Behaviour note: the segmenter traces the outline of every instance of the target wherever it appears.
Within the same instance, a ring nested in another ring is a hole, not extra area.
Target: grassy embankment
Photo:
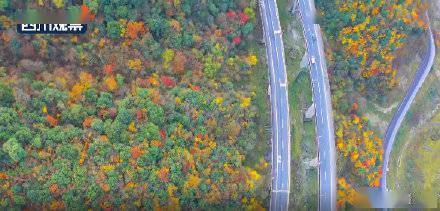
[[[292,160],[290,205],[292,209],[316,209],[317,201],[318,184],[317,177],[317,168],[309,168],[305,162],[310,160],[316,157],[315,127],[313,122],[303,122],[303,112],[312,104],[312,92],[308,69],[300,67],[301,60],[304,54],[305,50],[304,42],[300,20],[291,14],[290,10],[292,1],[290,0],[277,0],[281,25],[283,33],[283,38],[289,86],[288,89],[290,109],[291,129],[291,156]]]
[[[257,116],[255,121],[257,125],[255,129],[256,136],[258,140],[254,150],[256,152],[248,156],[246,161],[249,166],[259,165],[263,155],[268,155],[271,149],[270,144],[270,104],[267,89],[269,82],[267,60],[266,53],[264,44],[258,41],[263,39],[263,31],[261,21],[258,21],[255,34],[259,36],[254,39],[255,40],[250,47],[250,52],[253,52],[258,58],[258,63],[250,74],[250,85],[250,90],[254,93],[253,102],[257,109]],[[265,199],[263,203],[265,207],[269,207],[270,197],[270,161],[268,160],[267,162],[269,166],[265,169],[267,170],[263,176],[264,178],[257,187],[257,191],[262,198]],[[257,17],[261,20],[260,13],[256,11]]]

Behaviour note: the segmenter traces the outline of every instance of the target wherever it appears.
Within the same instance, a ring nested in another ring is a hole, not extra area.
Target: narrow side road
[[[387,173],[389,168],[388,165],[395,138],[400,127],[403,121],[405,116],[414,100],[414,99],[426,78],[431,69],[433,65],[436,52],[435,51],[435,45],[432,31],[430,26],[428,30],[429,41],[427,51],[425,56],[420,64],[416,73],[413,81],[401,103],[399,105],[397,110],[394,115],[386,132],[384,139],[385,144],[384,155],[382,170],[383,174],[380,182],[380,186],[382,190],[387,190]],[[427,18],[428,16],[427,12],[426,14]],[[429,21],[429,17],[427,20]]]

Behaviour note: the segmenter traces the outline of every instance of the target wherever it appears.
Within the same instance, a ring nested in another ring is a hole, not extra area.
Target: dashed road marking
[[[278,193],[282,192],[280,193],[290,193],[290,191],[288,190],[272,190],[272,192]]]

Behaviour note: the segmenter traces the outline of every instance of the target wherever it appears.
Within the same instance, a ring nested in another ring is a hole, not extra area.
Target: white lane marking
[[[281,27],[280,26],[280,24],[278,10],[277,3],[278,2],[274,1],[273,2],[275,6],[276,11],[275,9],[276,20],[277,26]]]
[[[280,144],[279,142],[281,142],[281,149],[283,149],[284,148],[283,141],[279,139],[279,136],[277,128],[278,128],[278,110],[277,112],[278,107],[276,94],[276,90],[274,93],[275,97],[274,96],[275,102],[275,110],[274,108],[275,114],[275,138],[277,145],[276,150],[276,154],[280,153],[279,152]],[[278,49],[276,46],[276,42],[275,45],[275,46],[270,45],[270,47],[274,49],[276,54],[276,57],[271,57],[273,60],[271,61],[272,65],[272,74],[275,75],[274,70],[275,72],[275,66],[273,65],[275,62],[275,58],[278,63],[279,55]],[[277,175],[278,176],[279,169],[279,165],[276,165],[276,169]],[[269,3],[268,5],[269,13],[271,13],[271,7]],[[275,188],[279,187],[278,186],[278,184],[276,181],[275,183]],[[270,44],[272,44],[270,38],[269,40]],[[275,42],[276,40],[276,37],[274,37]],[[267,24],[268,26],[270,25],[268,24]],[[267,21],[267,16],[266,19]]]
[[[316,83],[318,88],[319,91],[320,89],[320,85],[319,81],[315,81],[318,83]]]
[[[272,50],[272,41],[268,30],[266,33],[270,48],[270,57],[272,65],[271,71],[271,75],[274,76],[274,71],[277,71],[278,69],[275,70],[274,61],[276,59],[277,68],[281,68],[282,73],[284,74],[283,77],[286,81],[287,77],[286,70],[284,60],[284,55],[282,38],[280,37],[281,49],[281,58],[279,56],[280,53],[278,48],[276,46]],[[279,151],[279,141],[281,141],[282,146],[284,143],[282,140],[279,140],[279,136],[277,128],[278,116],[277,117],[278,112],[276,96],[274,96],[275,101],[273,110],[275,114],[275,140],[277,144],[276,151],[278,155]],[[262,8],[269,7],[269,15],[272,15],[271,5],[266,2],[261,1]],[[266,12],[265,17],[266,20],[265,25],[266,27],[267,25],[269,30],[270,28],[268,21],[268,15]],[[290,162],[287,163],[288,167],[288,178],[290,178],[290,165],[288,165]],[[276,20],[279,27],[278,10],[275,14],[277,18]],[[275,59],[273,56],[271,51],[275,50],[276,55]],[[285,91],[286,95],[285,97],[287,102],[288,96],[286,88]],[[290,150],[290,140],[287,143],[289,152]],[[279,37],[274,37],[275,45],[278,43],[276,39]],[[290,179],[287,180],[288,188],[290,185]],[[290,153],[287,153],[288,159],[290,161]],[[288,131],[288,136],[290,139],[290,128]],[[286,201],[286,209],[288,206],[288,200],[284,200]],[[275,187],[271,187],[276,190],[277,183],[275,183]],[[276,207],[276,197],[273,202]],[[278,166],[276,166],[277,170],[276,171],[278,177]],[[273,2],[277,8],[276,1]],[[289,107],[287,105],[287,112],[289,111]],[[275,156],[274,152],[271,156]],[[272,79],[276,79],[273,76]],[[279,36],[281,37],[281,32]],[[280,64],[280,59],[282,60]],[[276,94],[276,91],[273,92]],[[289,119],[286,120],[289,122]],[[272,25],[272,29],[274,28]],[[272,204],[272,200],[271,203]]]
[[[276,95],[276,91],[274,91],[274,104],[273,109],[275,116],[274,129],[275,140],[272,139],[272,151],[273,149],[272,156],[272,167],[276,166],[275,167],[275,171],[277,177],[278,175],[278,164],[274,165],[273,163],[276,162],[274,158],[274,154],[278,154],[278,144],[277,115],[277,106]],[[269,50],[267,53],[270,66],[269,69],[273,80],[275,78],[274,69],[274,61],[271,49],[273,48],[270,35],[268,31],[266,29],[266,40],[269,46],[268,50]],[[267,27],[267,29],[270,29],[267,13],[263,12],[265,21],[264,22]],[[265,1],[261,1],[262,11],[265,11],[266,6],[264,2]],[[274,140],[276,143],[277,148],[273,148]],[[275,189],[277,188],[277,184],[275,181]],[[270,5],[269,7],[269,13],[270,11]],[[276,153],[273,152],[275,151]]]
[[[331,193],[331,199],[332,197],[331,204],[331,210],[335,210],[336,206],[334,206],[334,204],[335,200],[333,200],[335,196],[334,195],[333,190]],[[315,12],[312,7],[312,4],[310,4],[310,1],[307,1],[309,8],[313,11],[311,11],[308,13],[306,13],[306,19],[309,15],[309,13]],[[311,42],[313,43],[309,43],[308,49],[311,51],[315,46],[312,45],[315,43]],[[311,30],[309,28],[303,27],[303,31],[306,32],[310,33]],[[303,20],[303,25],[306,26],[308,25],[306,24],[303,16],[302,13],[300,13],[301,17]],[[331,189],[335,189],[333,187],[333,181],[331,178],[330,185]],[[325,100],[324,104],[327,105],[327,98],[324,93],[324,98]],[[321,61],[320,63],[321,68],[321,72],[322,74],[323,65]],[[304,5],[305,1],[300,1],[300,5],[303,5]],[[333,179],[334,175],[331,174],[335,173],[333,171],[330,172]],[[335,167],[334,166],[332,161],[331,164],[331,168]],[[328,131],[330,131],[332,130],[332,128],[328,127]],[[332,120],[327,119],[327,123]],[[332,135],[331,131],[329,135],[328,133],[327,135],[332,136],[331,133]],[[325,92],[326,91],[326,87],[324,87],[324,92]],[[319,51],[319,47],[321,46],[316,46],[318,49]],[[330,119],[331,117],[331,110],[330,112]],[[306,47],[308,43],[306,41]],[[319,52],[319,53],[321,57],[321,52]],[[332,126],[332,124],[329,124],[329,126]],[[330,153],[335,153],[331,151],[330,151]],[[305,8],[302,6],[303,10]],[[323,61],[324,63],[325,65],[325,61]],[[313,72],[312,70],[312,74],[313,76]],[[319,195],[323,196],[322,194]],[[317,75],[319,75],[318,72]],[[330,142],[330,140],[327,141]],[[318,85],[319,87],[319,82]],[[319,146],[319,141],[318,144]]]
[[[276,153],[271,152],[273,153],[271,154],[277,154],[278,156],[279,150],[279,143],[278,124],[278,110],[277,97],[277,93],[275,89],[274,94],[274,112],[275,116],[274,129],[276,146],[275,151]],[[275,79],[275,67],[274,60],[275,60],[272,54],[272,51],[270,50],[269,54],[270,56],[270,61],[272,68],[270,68],[271,71],[272,79]],[[269,49],[272,49],[275,47],[272,45],[272,41],[270,36],[268,34]],[[277,174],[276,176],[278,177],[278,164],[276,164],[275,167],[275,171]],[[269,24],[268,17],[266,16],[266,24],[270,29]],[[275,183],[275,189],[279,188],[278,187],[278,183],[276,181]],[[269,10],[269,12],[271,11],[270,7],[270,3],[268,6]],[[275,50],[276,52],[276,47]]]
[[[290,191],[288,190],[272,190],[272,192],[279,193],[290,193]]]
[[[281,79],[278,80],[281,87],[286,87],[287,82],[285,81],[281,81]]]
[[[327,130],[329,138],[328,143],[330,148],[330,154],[334,154],[334,144],[330,143],[331,139],[332,140],[334,141],[334,137],[333,132],[331,127],[332,125],[330,118],[327,118]],[[332,160],[334,161],[334,156],[330,155],[330,171],[331,176],[330,183],[330,188],[333,190],[335,186],[333,179],[334,178],[336,177],[333,170],[331,170],[335,168],[334,164],[335,164]],[[322,54],[322,48],[321,50],[322,44],[322,40],[319,39],[320,42],[317,45],[319,57],[325,59]],[[334,197],[335,197],[335,195],[332,190],[331,195],[331,205],[332,209],[335,209],[336,205],[334,204],[336,200]],[[325,76],[324,70],[326,71],[328,70],[324,69],[324,64],[325,60],[320,59],[320,63],[321,71],[322,75]],[[324,101],[326,106],[328,107],[329,102],[331,106],[331,100],[330,102],[326,94],[324,96],[325,101]],[[318,37],[317,27],[314,24],[314,30],[317,37]],[[325,85],[324,87],[324,92],[326,93],[325,91],[327,87]],[[324,77],[322,80],[324,81]],[[317,41],[318,43],[318,38]]]
[[[312,5],[310,1],[306,1],[308,2],[308,6],[309,6],[311,13],[313,10]]]
[[[277,143],[276,151],[277,153],[279,152],[278,147],[279,147],[278,143],[279,139],[277,128],[279,127],[277,125],[275,128],[276,143]],[[275,100],[274,105],[275,119],[275,124],[277,124],[277,112],[278,114],[277,108],[276,95],[274,98]],[[270,59],[271,59],[272,67],[271,72],[272,76],[274,75],[274,71],[273,60],[272,49],[270,49],[271,53],[270,51],[271,56]],[[273,205],[275,206],[277,205],[277,201],[276,196],[275,197],[273,200]],[[270,36],[268,36],[269,44],[271,48],[272,44]],[[276,174],[278,177],[278,164],[276,167]],[[275,51],[277,55],[277,59],[278,57],[278,51],[275,47]],[[275,181],[275,190],[278,185]],[[272,204],[272,199],[271,201],[271,206]],[[265,17],[266,19],[267,20],[267,17]],[[274,79],[275,77],[271,78]],[[274,156],[274,152],[273,155],[271,156]],[[285,202],[288,203],[288,201]],[[270,5],[269,8],[270,10]],[[265,23],[268,24],[267,22]]]

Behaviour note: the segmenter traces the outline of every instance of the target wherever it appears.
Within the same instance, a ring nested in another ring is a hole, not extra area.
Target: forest
[[[257,4],[255,0],[212,0],[208,1],[188,0],[84,0],[84,5],[74,6],[70,0],[0,1],[0,207],[19,209],[154,209],[158,208],[171,209],[261,209],[267,202],[267,186],[265,178],[269,164],[256,148],[269,144],[258,131],[260,117],[266,113],[258,113],[255,101],[255,89],[248,82],[260,63],[259,55],[251,47],[256,41]],[[41,9],[76,11],[91,18],[87,34],[75,36],[35,35],[16,35],[13,16],[17,11]],[[250,159],[251,155],[260,159]]]
[[[362,187],[378,187],[381,174],[383,146],[381,138],[382,134],[378,134],[370,128],[368,118],[361,112],[361,108],[365,106],[365,102],[361,101],[359,97],[364,96],[366,100],[380,102],[385,100],[385,94],[395,87],[398,81],[396,77],[398,69],[394,61],[401,55],[408,43],[410,37],[421,36],[428,27],[424,18],[424,13],[427,7],[421,0],[373,0],[363,1],[357,0],[348,2],[336,0],[317,0],[317,5],[320,16],[318,20],[323,28],[327,38],[326,54],[329,64],[329,70],[335,126],[336,147],[338,152],[338,206],[343,207],[350,207],[360,201],[355,189]]]

